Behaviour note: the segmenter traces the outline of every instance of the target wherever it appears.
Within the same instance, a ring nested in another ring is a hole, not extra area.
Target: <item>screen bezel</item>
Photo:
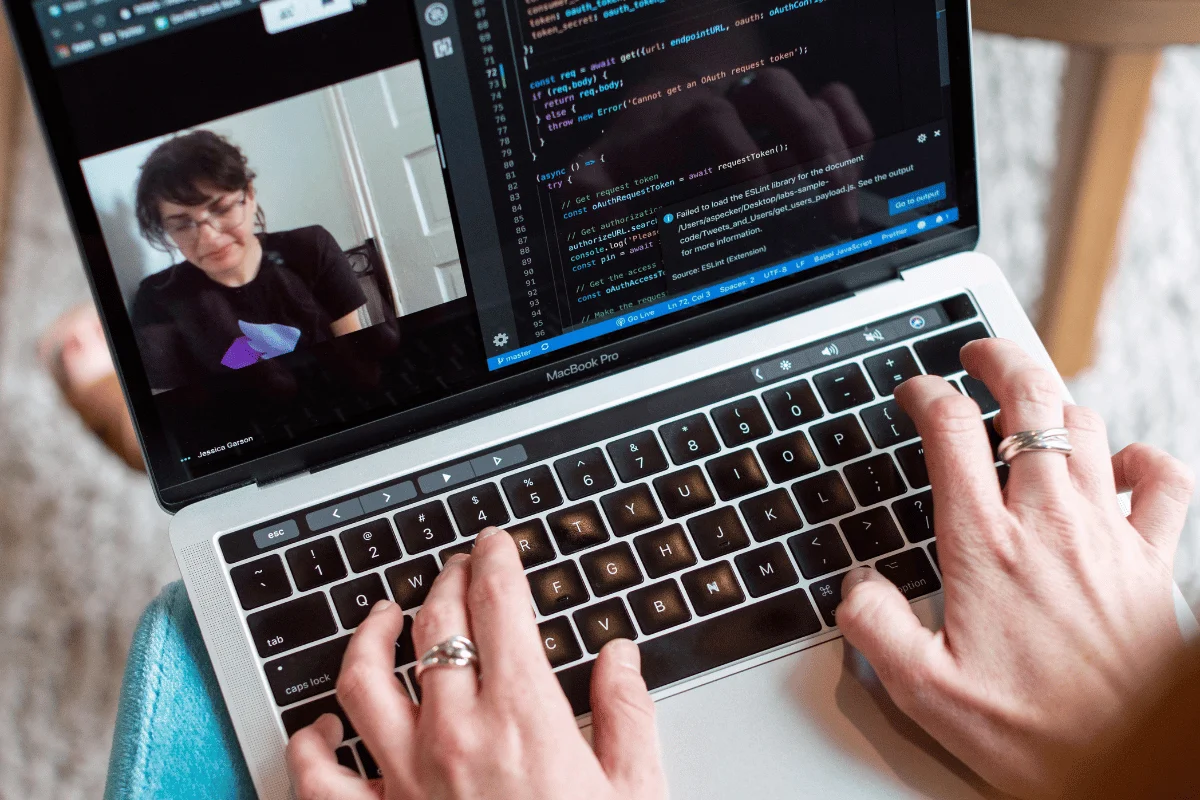
[[[819,274],[802,277],[790,285],[765,287],[685,318],[664,320],[648,330],[628,334],[618,342],[595,340],[509,375],[491,374],[492,380],[479,387],[180,483],[165,485],[160,481],[168,447],[130,324],[70,131],[67,112],[29,0],[3,1],[74,233],[97,304],[125,396],[130,407],[156,497],[163,508],[172,513],[192,503],[241,486],[271,482],[293,474],[321,469],[578,385],[718,338],[722,338],[852,294],[862,288],[894,278],[901,270],[975,247],[980,235],[971,55],[970,13],[967,0],[948,0],[946,5],[954,156],[960,219],[945,235],[892,252],[830,265]],[[544,374],[600,353],[620,352],[616,365],[548,383]],[[451,194],[451,209],[459,228]]]

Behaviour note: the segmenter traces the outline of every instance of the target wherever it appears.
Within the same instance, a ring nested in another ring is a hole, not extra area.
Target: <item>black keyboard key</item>
[[[852,560],[836,528],[832,525],[825,525],[790,538],[788,543],[804,577],[810,580],[850,566]]]
[[[758,452],[772,480],[778,483],[784,483],[819,470],[819,462],[806,436],[801,432],[796,431],[758,445]]]
[[[602,498],[601,503],[608,521],[614,533],[619,536],[626,536],[656,526],[662,522],[662,516],[653,498],[648,485],[643,483],[623,488]]]
[[[750,539],[734,507],[727,506],[693,518],[686,523],[701,556],[707,560],[724,556],[749,546]]]
[[[596,597],[602,597],[629,588],[642,582],[643,578],[641,570],[628,543],[620,542],[614,545],[581,556],[580,563]]]
[[[563,500],[548,467],[540,466],[505,478],[501,483],[516,518],[524,518],[562,505]]]
[[[345,651],[351,637],[347,635],[283,657],[265,664],[264,668],[276,705],[283,706],[298,702],[334,689]]]
[[[250,615],[247,619],[247,624],[259,655],[265,659],[337,633],[337,627],[325,595],[321,593],[307,595]]]
[[[860,561],[866,561],[902,548],[905,542],[886,508],[878,507],[842,520],[840,524],[841,529],[855,556]]]
[[[915,489],[920,489],[930,485],[922,442],[917,442],[895,450],[895,455],[910,485]]]
[[[798,589],[751,604],[718,617],[703,620],[641,643],[642,673],[651,691],[678,682],[696,675],[755,655],[821,631],[820,623],[804,591]],[[556,673],[576,716],[590,711],[590,688],[594,660]]]
[[[879,405],[863,410],[861,416],[872,439],[879,448],[886,448],[916,438],[918,433],[911,419],[902,411],[894,399]]]
[[[293,593],[282,561],[278,555],[271,555],[262,559],[234,567],[231,571],[231,578],[243,609],[249,611],[285,598]]]
[[[962,378],[962,384],[966,394],[980,406],[982,414],[986,415],[994,413],[1000,410],[999,404],[983,382],[967,375]]]
[[[369,613],[376,602],[388,599],[382,580],[377,574],[370,574],[331,588],[330,593],[343,628],[351,630],[359,626]]]
[[[800,580],[782,544],[776,543],[741,554],[735,558],[736,565],[751,596],[757,598],[797,584]]]
[[[920,375],[921,371],[908,347],[902,347],[885,353],[867,358],[864,363],[880,396],[892,396],[896,387],[910,378]]]
[[[335,755],[337,762],[342,766],[354,772],[359,773],[359,768],[352,750],[350,746],[344,745],[337,748]]]
[[[892,504],[892,509],[909,541],[913,543],[917,543],[935,537],[932,491],[927,491],[922,493],[901,499]]]
[[[422,605],[434,580],[440,572],[437,562],[431,554],[418,558],[409,560],[386,570],[385,576],[393,597],[403,610],[410,611]]]
[[[528,569],[555,559],[556,555],[545,527],[540,519],[532,519],[522,523],[508,526],[507,531],[516,544],[524,568]]]
[[[855,505],[849,491],[841,477],[836,471],[831,471],[797,483],[793,487],[793,491],[806,520],[811,524],[817,524],[854,511]]]
[[[983,324],[977,322],[959,329],[938,335],[917,343],[915,347],[917,354],[927,373],[945,377],[963,371],[959,352],[968,342],[990,337]]]
[[[712,429],[704,415],[699,414],[659,427],[659,433],[675,465],[682,465],[719,452],[720,446]]]
[[[937,543],[933,542],[928,546],[929,552],[935,565],[937,566],[938,570],[940,570],[940,562],[938,558],[937,547]]]
[[[528,574],[532,595],[542,616],[550,616],[587,601],[590,597],[577,566],[573,561],[564,561]]]
[[[843,472],[860,505],[867,506],[903,495],[907,489],[891,457],[886,454],[881,454],[846,466]]]
[[[406,510],[395,515],[394,519],[406,551],[411,554],[418,554],[454,542],[457,536],[443,505],[439,500]]]
[[[856,417],[852,415],[846,415],[812,427],[810,433],[818,451],[826,464],[832,466],[870,454],[872,448]]]
[[[488,483],[477,486],[467,491],[452,495],[448,499],[449,506],[462,536],[473,537],[489,526],[502,527],[511,520],[496,485]]]
[[[569,555],[607,541],[610,535],[602,520],[594,502],[587,502],[550,514],[547,519],[548,525],[560,552],[564,555]]]
[[[438,553],[439,560],[443,566],[454,556],[460,554],[464,554],[469,555],[475,546],[476,540],[472,539],[452,546],[445,548]]]
[[[1011,472],[1009,465],[1005,464],[1001,464],[996,467],[998,481],[1002,491],[1006,486]]]
[[[391,524],[385,517],[370,523],[346,530],[339,535],[351,568],[355,573],[365,572],[398,560],[403,556]]]
[[[644,634],[651,635],[687,622],[693,617],[675,580],[667,580],[630,593],[628,599],[639,626]]]
[[[615,479],[600,449],[596,448],[557,460],[554,465],[564,490],[570,500],[578,500],[612,488],[615,484]]]
[[[727,501],[759,491],[767,487],[767,481],[751,449],[744,449],[712,459],[705,464],[713,485],[721,499]]]
[[[823,412],[812,388],[807,381],[802,380],[764,393],[763,398],[777,428],[782,431],[817,420],[823,416]]]
[[[304,592],[344,578],[348,573],[334,538],[330,536],[320,539],[316,539],[287,551],[286,556],[297,590]]]
[[[666,514],[673,519],[687,515],[711,506],[716,502],[704,478],[702,471],[697,467],[690,467],[661,477],[654,480],[654,487]]]
[[[771,434],[772,430],[756,397],[750,396],[712,410],[711,415],[726,446],[731,448],[739,446]]]
[[[637,638],[637,632],[621,598],[614,598],[605,602],[576,611],[573,616],[584,645],[590,653],[597,654],[603,646],[614,639],[621,638],[633,640]]]
[[[817,607],[826,624],[830,627],[836,627],[836,610],[842,599],[842,584],[846,573],[842,573],[814,584],[810,588]]]
[[[653,432],[644,431],[608,444],[607,450],[615,468],[622,481],[631,482],[646,478],[667,469],[668,465],[666,457]]]
[[[383,775],[375,760],[365,746],[364,742],[360,741],[356,743],[356,749],[359,757],[362,763],[364,773],[368,780],[379,780],[383,779]]]
[[[400,635],[395,643],[394,666],[398,668],[416,661],[415,646],[412,631],[415,618],[411,615],[405,615],[404,624]]]
[[[920,547],[878,560],[875,565],[877,570],[895,584],[907,600],[913,600],[941,589],[941,584],[928,558]]]
[[[683,574],[681,578],[684,587],[698,615],[705,616],[727,609],[744,601],[745,596],[728,561],[720,561]]]
[[[984,420],[985,428],[992,448],[993,462],[999,462],[998,450],[1003,438],[998,431],[996,427],[996,421],[997,417],[994,416]]]
[[[746,500],[740,504],[740,510],[756,541],[763,542],[800,529],[804,525],[800,515],[785,489],[780,488]]]
[[[830,412],[837,413],[871,401],[874,395],[860,367],[856,364],[849,363],[817,375],[812,380]]]
[[[329,713],[339,717],[343,726],[343,741],[355,738],[357,734],[352,724],[333,694],[314,701],[291,708],[282,712],[281,716],[286,733],[290,737],[298,731],[310,725],[323,715]]]
[[[538,625],[544,652],[552,668],[557,668],[576,660],[582,657],[582,652],[576,636],[567,617],[561,616],[541,623]]]
[[[634,545],[649,577],[655,579],[695,565],[697,561],[695,554],[681,526],[672,525],[662,529],[639,536],[634,539]]]

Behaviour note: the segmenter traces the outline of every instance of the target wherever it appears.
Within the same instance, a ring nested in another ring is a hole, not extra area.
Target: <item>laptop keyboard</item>
[[[917,430],[891,397],[896,385],[921,372],[944,375],[991,414],[998,408],[982,384],[962,376],[958,353],[964,343],[989,335],[965,295],[812,345],[782,356],[653,396],[408,480],[392,478],[369,492],[294,514],[267,527],[227,534],[219,540],[249,633],[285,730],[289,735],[328,711],[342,716],[347,744],[337,752],[341,762],[370,776],[377,769],[332,695],[349,636],[377,600],[394,599],[410,616],[394,652],[397,675],[417,700],[411,621],[446,559],[471,549],[474,537],[488,525],[504,526],[514,539],[527,574],[546,655],[577,715],[587,713],[593,656],[609,641],[622,636],[639,642],[648,687],[660,688],[835,628],[843,574],[854,565],[873,565],[912,600],[940,589],[929,483]],[[828,363],[800,371],[808,355]]]

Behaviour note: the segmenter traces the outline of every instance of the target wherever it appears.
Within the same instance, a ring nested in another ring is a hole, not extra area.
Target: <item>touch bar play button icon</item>
[[[426,494],[432,494],[447,488],[472,480],[476,476],[469,462],[463,462],[445,468],[436,472],[419,477],[418,483],[422,491]]]
[[[362,516],[364,512],[361,503],[356,499],[351,499],[337,505],[311,512],[306,515],[306,520],[311,530],[317,531],[343,524],[347,522]]]
[[[481,476],[496,472],[503,471],[525,462],[528,458],[525,448],[521,445],[515,445],[499,451],[472,460],[471,465],[476,476]]]

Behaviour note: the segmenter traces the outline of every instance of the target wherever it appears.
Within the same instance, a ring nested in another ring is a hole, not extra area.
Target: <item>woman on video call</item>
[[[153,390],[168,390],[209,376],[238,369],[362,329],[357,312],[368,301],[346,257],[331,234],[319,225],[268,234],[263,210],[257,205],[253,172],[240,148],[213,132],[200,130],[170,139],[157,147],[142,166],[136,192],[136,213],[141,234],[156,248],[181,254],[184,260],[143,280],[135,296],[131,318]]]

